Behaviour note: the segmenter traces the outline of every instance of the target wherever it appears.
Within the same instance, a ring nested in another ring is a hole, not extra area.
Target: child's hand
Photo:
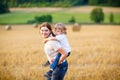
[[[54,58],[52,58],[51,61],[52,63],[54,60]]]
[[[43,42],[45,43],[49,40],[46,39],[45,38]]]
[[[58,64],[62,64],[62,62],[58,62]]]
[[[44,43],[46,43],[48,41],[53,40],[57,40],[56,37],[52,37],[44,39]]]

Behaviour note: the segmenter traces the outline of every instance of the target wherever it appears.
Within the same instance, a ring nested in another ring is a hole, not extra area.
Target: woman
[[[61,56],[58,63],[59,64],[55,69],[53,72],[51,77],[47,77],[46,80],[63,80],[68,68],[68,64],[66,59],[65,58],[67,57],[67,53],[66,52],[61,46],[58,41],[53,40],[49,40],[51,41],[48,41],[45,43],[44,50],[46,54],[47,58],[51,65],[53,61],[57,55],[57,54],[61,54]],[[41,24],[40,27],[40,32],[43,38],[46,39],[46,38],[55,36],[52,31],[51,25],[49,23],[45,22]]]

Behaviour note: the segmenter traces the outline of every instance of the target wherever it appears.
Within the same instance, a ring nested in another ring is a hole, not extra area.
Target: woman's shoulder
[[[46,45],[51,46],[53,48],[57,48],[57,49],[61,47],[61,46],[59,42],[54,40],[50,40],[52,41],[48,41]]]
[[[48,44],[53,44],[60,43],[56,40],[52,40],[48,41]]]

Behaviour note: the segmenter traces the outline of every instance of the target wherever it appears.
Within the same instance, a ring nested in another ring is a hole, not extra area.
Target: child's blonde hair
[[[56,28],[61,28],[66,35],[67,33],[66,31],[67,29],[63,23],[57,23],[53,26]]]

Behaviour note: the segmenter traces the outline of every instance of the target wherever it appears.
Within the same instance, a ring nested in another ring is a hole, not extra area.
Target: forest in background
[[[0,0],[0,4],[7,4],[9,8],[10,7],[70,7],[74,6],[87,5],[96,5],[99,6],[97,5],[102,6],[109,6],[120,7],[120,1],[118,0],[8,0],[10,1],[6,0]]]

